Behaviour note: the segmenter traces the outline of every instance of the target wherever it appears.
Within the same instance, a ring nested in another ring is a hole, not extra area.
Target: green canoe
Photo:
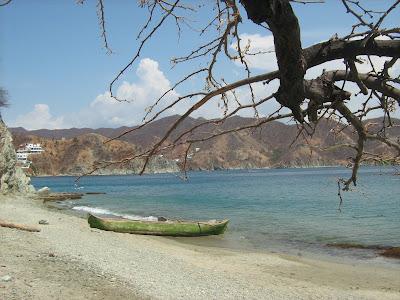
[[[95,216],[89,213],[88,220],[90,227],[110,231],[125,233],[129,233],[150,235],[173,236],[195,236],[216,235],[224,233],[227,227],[229,220],[217,221],[214,220],[206,222],[202,221],[185,221],[164,219],[163,221],[149,221],[133,220],[121,218],[106,218]]]

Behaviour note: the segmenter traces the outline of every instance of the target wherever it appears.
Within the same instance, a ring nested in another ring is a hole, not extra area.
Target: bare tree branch
[[[5,6],[12,2],[12,0],[4,0],[4,2],[0,3],[0,6]]]
[[[180,36],[182,23],[202,38],[198,45],[193,47],[185,54],[179,54],[170,60],[174,66],[188,62],[194,68],[164,92],[148,107],[142,123],[109,140],[122,137],[152,124],[162,113],[167,113],[187,100],[192,100],[191,105],[165,132],[150,148],[119,161],[104,163],[124,163],[136,159],[143,161],[142,174],[153,155],[178,147],[185,148],[183,170],[188,168],[188,156],[194,144],[204,142],[222,135],[256,128],[274,120],[294,118],[299,124],[297,137],[303,139],[312,148],[311,140],[314,135],[318,122],[325,118],[335,119],[340,125],[336,133],[353,129],[356,139],[354,143],[338,141],[337,147],[353,149],[351,177],[338,182],[339,196],[341,188],[348,190],[351,184],[357,185],[357,172],[364,159],[378,162],[380,158],[386,161],[398,161],[399,144],[386,134],[386,128],[392,124],[391,115],[396,108],[396,102],[400,105],[400,78],[391,74],[400,55],[400,28],[381,28],[384,20],[398,8],[400,1],[394,0],[385,8],[377,10],[369,9],[362,2],[355,0],[341,0],[348,14],[354,17],[354,23],[350,29],[350,33],[343,37],[335,36],[328,40],[303,49],[301,43],[301,28],[290,3],[312,4],[325,2],[317,0],[217,0],[210,2],[212,14],[195,29],[187,21],[185,12],[197,13],[189,1],[141,0],[139,5],[147,10],[148,16],[137,36],[140,41],[132,58],[110,83],[109,90],[114,99],[113,87],[127,69],[136,62],[149,40],[155,37],[157,31],[171,18],[176,24],[176,34]],[[255,76],[249,64],[249,56],[264,55],[266,51],[252,51],[250,42],[244,45],[239,32],[242,22],[246,22],[240,4],[250,21],[273,34],[278,70]],[[190,116],[212,100],[222,104],[220,117],[212,120],[205,120],[179,132],[178,127]],[[253,109],[256,116],[254,123],[239,127],[221,130],[218,126],[245,109]],[[219,77],[219,62],[222,58],[242,65],[242,75],[239,80],[233,82]],[[313,67],[338,59],[344,61],[346,70],[325,70],[321,76],[308,80],[303,79],[306,71]],[[163,106],[163,101],[177,89],[184,87],[196,76],[202,77],[205,87],[176,97]],[[369,126],[363,122],[371,113],[381,111],[384,118],[379,134],[369,131]],[[367,141],[378,142],[391,149],[390,156],[385,156],[365,151]],[[269,100],[275,100],[281,105],[279,109],[267,116],[259,117],[258,109]],[[278,92],[270,93],[268,84],[279,79]],[[351,94],[348,83],[356,83],[361,93]],[[260,96],[255,93],[254,84],[263,85],[264,94]],[[388,58],[383,67],[375,62],[374,56]],[[370,70],[360,74],[362,60],[369,63]],[[218,130],[210,132],[200,131],[215,125]],[[98,0],[102,14],[100,20],[104,20],[102,0]],[[103,34],[105,39],[105,22],[100,22]],[[285,108],[290,109],[292,113],[280,113]],[[244,87],[248,89],[245,97],[241,96]],[[196,69],[194,62],[199,62]]]

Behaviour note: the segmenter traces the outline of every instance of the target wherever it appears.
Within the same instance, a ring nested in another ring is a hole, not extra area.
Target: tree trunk
[[[267,23],[274,36],[275,49],[280,75],[280,86],[275,99],[282,105],[291,109],[295,118],[300,122],[303,122],[303,116],[301,112],[300,106],[304,99],[304,88],[305,60],[302,51],[302,47],[300,37],[300,29],[297,17],[296,17],[288,0],[240,0],[245,8],[250,20],[257,24]]]

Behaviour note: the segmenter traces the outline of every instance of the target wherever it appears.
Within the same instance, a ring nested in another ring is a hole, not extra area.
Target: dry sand
[[[400,299],[400,266],[389,267],[363,264],[350,265],[274,254],[230,250],[183,244],[172,239],[150,236],[144,236],[106,232],[90,228],[84,219],[46,208],[38,201],[21,198],[4,198],[0,199],[0,219],[32,225],[40,226],[42,232],[34,233],[0,227],[0,299]],[[40,219],[48,220],[49,225],[37,225]]]

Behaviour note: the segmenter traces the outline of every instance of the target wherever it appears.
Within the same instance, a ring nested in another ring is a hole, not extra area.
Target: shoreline
[[[184,245],[195,246],[225,250],[235,252],[249,252],[269,255],[271,254],[289,258],[294,258],[315,260],[324,262],[354,264],[367,266],[370,267],[381,267],[391,269],[398,269],[400,272],[400,262],[399,258],[388,257],[379,253],[379,250],[366,248],[347,248],[336,247],[324,244],[318,245],[313,245],[307,248],[299,248],[289,249],[288,245],[280,245],[270,248],[265,248],[250,246],[242,246],[238,245],[239,241],[235,243],[230,243],[229,246],[221,245],[218,241],[200,240],[193,238],[189,238],[181,239],[171,238],[174,242]],[[399,248],[389,246],[383,248]]]
[[[227,168],[205,169],[191,169],[187,171],[188,173],[207,172],[213,172],[236,171],[247,171],[270,170],[275,170],[298,169],[304,169],[327,168],[335,168],[352,169],[344,165],[304,165],[298,166],[292,165],[294,166],[275,166],[265,167],[243,168]],[[172,174],[180,174],[181,172],[172,171],[170,172],[165,172],[162,171],[158,172],[145,173],[141,175],[137,173],[133,172],[114,172],[85,175],[89,177],[92,176],[94,177],[97,176],[138,176]],[[48,174],[34,175],[30,175],[30,177],[46,178],[47,177],[78,177],[83,174],[62,174],[52,175]],[[362,164],[361,167],[377,167],[394,168],[395,166],[390,165],[368,164]]]
[[[163,237],[163,238],[172,240],[177,243],[184,245],[206,247],[238,252],[243,251],[261,253],[277,253],[281,255],[286,255],[290,257],[316,258],[319,260],[330,262],[344,261],[349,264],[360,264],[372,266],[382,266],[392,268],[400,268],[400,259],[397,257],[389,257],[382,254],[383,250],[395,248],[398,249],[399,245],[387,245],[389,244],[377,245],[359,244],[352,242],[346,242],[311,244],[304,241],[291,242],[290,240],[277,242],[276,240],[270,241],[269,245],[256,245],[245,237],[232,236],[227,239],[222,236],[212,236],[194,237]],[[123,213],[119,213],[101,208],[86,206],[81,206],[73,200],[46,202],[45,208],[50,210],[57,211],[86,220],[88,212],[96,214],[109,214],[121,217],[125,217]],[[75,207],[86,207],[94,210],[89,210],[75,209]],[[225,235],[230,234],[228,225],[228,231]]]
[[[258,299],[263,298],[286,299],[290,298],[305,299],[313,298],[322,299],[341,299],[345,298],[366,299],[398,299],[400,295],[400,267],[389,268],[337,261],[333,262],[281,254],[239,250],[232,250],[188,244],[165,238],[153,236],[144,236],[107,232],[89,228],[85,219],[48,208],[36,200],[19,197],[12,198],[0,196],[0,219],[32,225],[37,225],[39,220],[44,219],[49,221],[49,225],[40,225],[41,233],[31,233],[0,227],[1,246],[0,251],[0,277],[7,275],[12,277],[11,282],[0,282],[0,298],[11,299],[29,298],[34,299],[52,299],[57,294],[60,299],[81,295],[79,299],[200,299],[231,299],[235,298]],[[37,267],[31,272],[32,265]]]

